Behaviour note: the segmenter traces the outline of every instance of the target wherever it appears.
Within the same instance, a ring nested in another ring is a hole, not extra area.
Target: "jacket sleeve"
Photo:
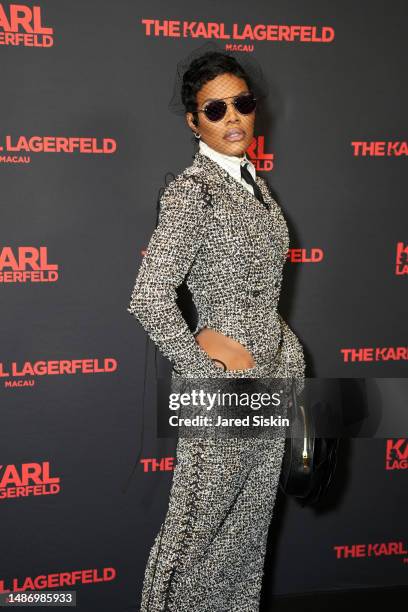
[[[136,317],[157,347],[172,363],[174,368],[180,375],[202,377],[219,374],[220,370],[196,341],[176,303],[176,289],[183,281],[188,272],[205,237],[209,219],[212,209],[203,198],[200,185],[190,178],[176,178],[166,188],[160,200],[161,205],[158,224],[151,237],[136,278],[127,311]]]

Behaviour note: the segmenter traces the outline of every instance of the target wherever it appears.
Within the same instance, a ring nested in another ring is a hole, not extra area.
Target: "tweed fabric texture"
[[[197,151],[193,163],[172,181],[162,195],[159,222],[150,239],[136,279],[127,310],[137,318],[162,353],[171,361],[176,372],[188,377],[214,376],[226,375],[213,362],[195,340],[176,303],[176,289],[185,279],[197,309],[199,318],[194,335],[205,325],[235,339],[252,353],[256,365],[273,364],[276,377],[303,376],[305,367],[303,349],[297,337],[280,315],[277,308],[281,286],[283,269],[289,244],[288,228],[281,209],[271,195],[264,178],[257,176],[256,180],[270,209],[266,209],[243,185],[231,177],[221,166],[205,155]]]
[[[289,244],[288,228],[281,209],[271,195],[265,180],[257,175],[256,180],[268,209],[214,160],[197,151],[193,163],[173,180],[163,193],[158,226],[153,232],[135,282],[127,310],[136,317],[160,350],[173,364],[172,378],[296,377],[302,387],[305,372],[303,346],[277,310],[284,265]],[[168,510],[149,554],[143,583],[141,612],[257,612],[259,608],[267,535],[276,497],[285,443],[283,436],[270,439],[248,439],[204,440],[179,438]],[[253,356],[255,364],[252,368],[221,371],[193,338],[205,325],[239,341]],[[176,289],[185,279],[199,314],[195,331],[191,332],[176,303]]]

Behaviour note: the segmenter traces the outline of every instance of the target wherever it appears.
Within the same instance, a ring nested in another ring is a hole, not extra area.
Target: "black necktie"
[[[245,164],[241,164],[241,176],[247,183],[253,187],[255,196],[268,210],[269,208],[265,202],[261,190],[256,182],[253,178],[247,167],[248,166],[248,162],[243,163]]]

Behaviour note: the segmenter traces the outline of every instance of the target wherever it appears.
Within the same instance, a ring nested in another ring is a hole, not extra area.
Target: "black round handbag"
[[[298,396],[294,380],[290,389],[288,401],[288,412],[290,432],[285,441],[285,449],[280,477],[279,486],[284,493],[297,499],[302,506],[317,504],[321,499],[333,477],[335,469],[339,442],[338,438],[316,436],[316,420],[318,412],[313,410],[312,402],[307,399]]]

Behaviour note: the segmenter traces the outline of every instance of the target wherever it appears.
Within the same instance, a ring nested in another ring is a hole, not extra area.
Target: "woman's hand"
[[[230,337],[210,328],[204,327],[195,337],[197,342],[206,353],[213,359],[222,361],[220,362],[214,361],[215,365],[223,370],[222,362],[225,363],[227,370],[244,369],[251,368],[256,365],[252,354],[239,342]]]

